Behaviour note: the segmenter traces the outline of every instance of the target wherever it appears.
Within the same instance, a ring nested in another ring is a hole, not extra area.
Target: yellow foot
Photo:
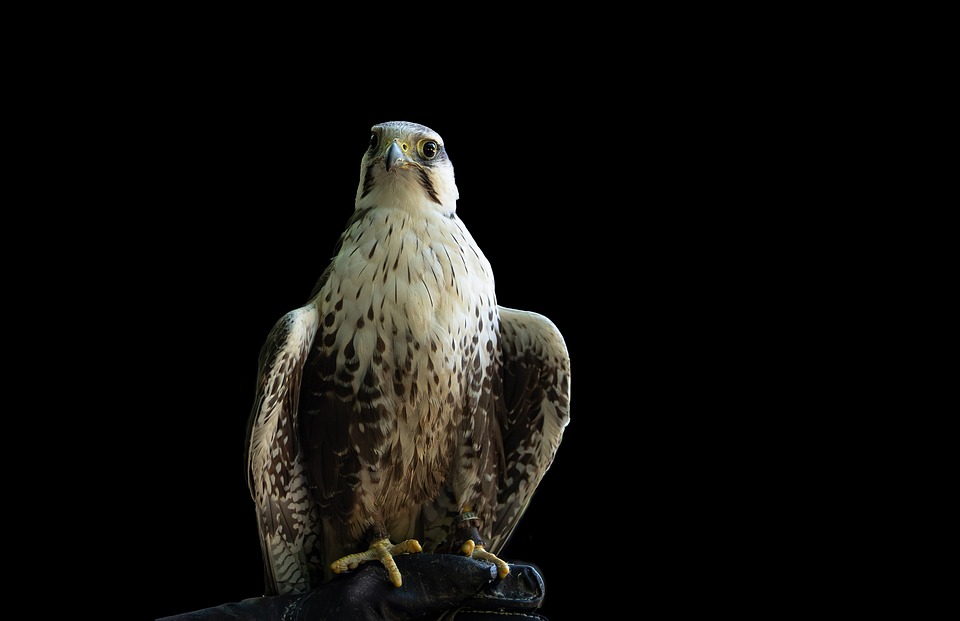
[[[496,565],[499,578],[504,578],[510,571],[508,564],[493,554],[485,550],[482,545],[476,545],[472,538],[465,542],[461,548],[461,552],[466,556],[485,561],[490,562]]]
[[[357,568],[360,563],[373,560],[379,560],[387,570],[391,582],[397,587],[402,586],[402,579],[393,557],[395,555],[421,552],[422,548],[417,540],[410,539],[395,545],[391,543],[389,539],[382,539],[372,543],[367,551],[349,555],[339,559],[331,564],[331,569],[337,574]]]

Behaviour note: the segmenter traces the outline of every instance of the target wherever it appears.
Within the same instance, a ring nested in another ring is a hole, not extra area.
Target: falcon
[[[555,324],[542,314],[498,306],[492,267],[456,211],[458,192],[451,163],[439,133],[411,121],[374,124],[361,164],[355,206],[329,260],[305,304],[286,313],[273,327],[260,351],[255,398],[248,425],[246,451],[248,486],[255,505],[264,564],[266,595],[301,593],[371,560],[382,563],[395,587],[403,584],[394,556],[422,551],[461,554],[493,563],[502,579],[510,566],[499,557],[556,454],[569,419],[570,361],[565,341]]]

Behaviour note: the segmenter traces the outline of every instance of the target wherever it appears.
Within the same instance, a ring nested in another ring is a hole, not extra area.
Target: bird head
[[[428,207],[440,210],[451,215],[455,210],[458,193],[454,178],[454,171],[439,134],[427,127],[412,122],[394,121],[372,126],[368,147],[362,158],[360,180],[356,200],[356,209],[374,206],[405,206],[413,209]]]

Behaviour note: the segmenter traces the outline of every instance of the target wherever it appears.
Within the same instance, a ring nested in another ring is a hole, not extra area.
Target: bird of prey
[[[502,579],[510,566],[497,556],[510,537],[554,457],[569,419],[570,361],[565,341],[555,324],[541,314],[499,306],[491,266],[455,210],[459,194],[441,135],[415,122],[388,122],[372,126],[368,147],[362,157],[354,210],[308,300],[279,319],[260,351],[256,392],[247,432],[248,485],[256,507],[268,595],[304,592],[368,560],[383,563],[394,586],[403,584],[393,556],[421,551],[462,554],[494,563]]]

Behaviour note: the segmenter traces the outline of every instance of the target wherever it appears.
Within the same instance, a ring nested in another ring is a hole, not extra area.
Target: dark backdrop
[[[420,122],[442,133],[457,172],[460,214],[493,264],[501,304],[544,313],[566,336],[572,359],[572,419],[558,453],[504,557],[539,565],[548,586],[544,613],[556,621],[580,604],[650,610],[653,602],[677,608],[753,601],[760,585],[783,582],[774,562],[798,531],[779,526],[799,505],[775,464],[787,440],[805,425],[810,408],[801,401],[821,370],[800,356],[813,324],[788,312],[825,316],[832,300],[795,271],[824,252],[805,227],[831,227],[816,182],[823,165],[805,133],[825,112],[812,89],[813,110],[785,109],[797,93],[788,72],[729,60],[721,46],[650,42],[643,33],[614,33],[603,46],[560,36],[520,54],[507,34],[487,46],[472,45],[473,63],[426,36],[404,49],[395,39],[360,38],[376,60],[327,52],[310,36],[228,26],[199,24],[201,50],[176,26],[152,38],[138,28],[117,28],[121,42],[77,28],[85,44],[54,54],[49,70],[28,71],[38,88],[15,89],[34,115],[11,115],[12,126],[27,138],[11,150],[24,189],[11,197],[11,214],[33,216],[36,226],[9,219],[7,277],[28,280],[38,292],[8,291],[8,308],[22,302],[29,316],[6,325],[28,345],[7,350],[9,362],[42,383],[39,391],[8,382],[31,401],[21,416],[42,427],[37,436],[9,435],[12,444],[54,471],[31,488],[11,504],[28,546],[42,539],[66,554],[35,554],[38,562],[80,579],[84,596],[66,603],[146,620],[255,596],[263,587],[255,518],[244,480],[243,435],[252,402],[258,351],[274,321],[306,299],[351,211],[370,125],[393,118]],[[805,368],[797,375],[782,362],[783,353]],[[785,489],[791,496],[786,507],[769,501]],[[73,446],[76,456],[52,445],[51,436]],[[20,360],[25,351],[40,358],[32,365]],[[791,461],[806,469],[810,454]],[[487,57],[492,48],[510,60]]]

